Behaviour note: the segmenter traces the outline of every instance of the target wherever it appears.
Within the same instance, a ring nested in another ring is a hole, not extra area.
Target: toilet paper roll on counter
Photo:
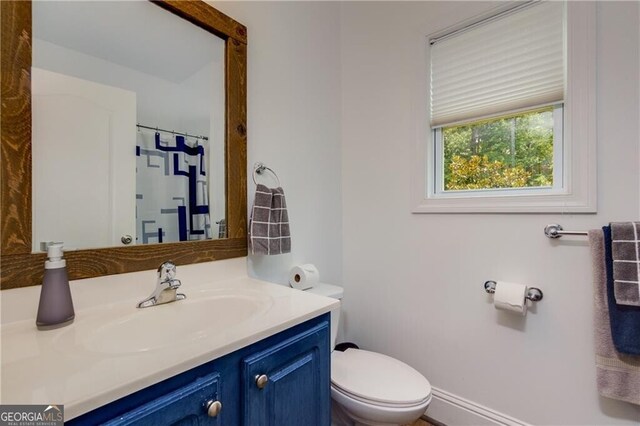
[[[527,304],[526,302],[527,286],[522,284],[500,281],[496,282],[494,297],[494,305],[496,309],[510,312],[517,313],[523,316],[527,314]]]
[[[289,283],[293,288],[301,290],[305,290],[311,288],[319,282],[319,272],[317,268],[312,264],[304,264],[295,266],[290,270],[289,279]]]

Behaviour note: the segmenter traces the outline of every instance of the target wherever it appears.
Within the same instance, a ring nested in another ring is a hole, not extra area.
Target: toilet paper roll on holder
[[[541,301],[543,297],[543,292],[538,288],[532,287],[528,287],[527,292],[525,298],[533,302]],[[497,284],[496,281],[489,280],[484,283],[484,288],[487,293],[491,294],[495,293]]]

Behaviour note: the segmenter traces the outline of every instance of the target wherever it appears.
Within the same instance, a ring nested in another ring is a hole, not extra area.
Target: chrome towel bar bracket
[[[528,287],[527,292],[525,298],[530,301],[535,302],[539,301],[543,299],[543,292],[538,288],[532,287]],[[495,293],[497,284],[496,281],[489,280],[484,283],[484,288],[487,293],[491,294]]]

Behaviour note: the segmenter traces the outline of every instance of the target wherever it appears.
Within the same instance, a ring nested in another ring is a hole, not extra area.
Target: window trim
[[[563,190],[547,190],[543,193],[534,193],[530,191],[515,191],[510,189],[490,190],[491,195],[477,191],[461,191],[455,194],[437,195],[434,190],[435,164],[433,157],[435,146],[432,129],[425,118],[429,116],[429,49],[425,48],[426,54],[423,73],[427,78],[422,81],[421,99],[416,100],[419,126],[412,187],[413,213],[597,213],[596,138],[596,8],[594,2],[567,2],[567,80],[564,107],[563,132]],[[428,46],[428,36],[423,38],[423,46]],[[469,192],[476,193],[472,197]]]

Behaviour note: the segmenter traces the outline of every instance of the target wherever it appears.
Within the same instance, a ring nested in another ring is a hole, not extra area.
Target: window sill
[[[413,208],[412,213],[575,213],[592,214],[597,212],[596,199],[592,197],[586,199],[566,194],[532,195],[514,195],[506,193],[502,195],[473,197],[464,196],[458,197],[437,197],[425,198]]]

